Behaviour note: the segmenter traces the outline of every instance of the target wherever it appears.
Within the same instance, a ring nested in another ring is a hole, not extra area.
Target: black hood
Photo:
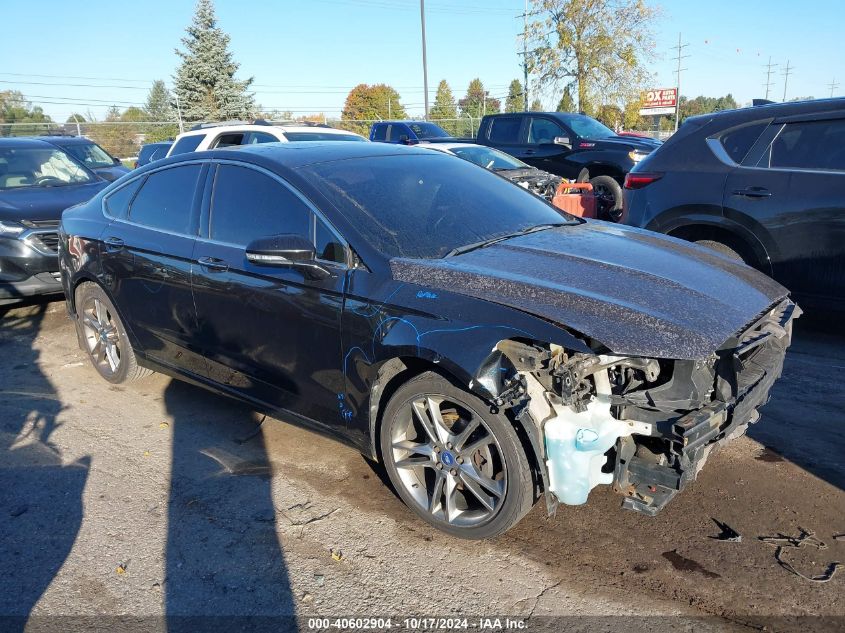
[[[47,187],[22,187],[0,191],[0,220],[18,221],[23,220],[60,220],[62,212],[69,207],[87,201],[109,184],[103,180],[98,180],[84,184]]]
[[[651,138],[631,136],[617,136],[619,135],[600,139],[585,139],[580,143],[595,143],[595,147],[600,148],[624,148],[630,150],[635,150],[642,153],[650,153],[660,146],[661,142]]]
[[[663,235],[601,222],[589,222],[578,225],[561,227],[514,238],[458,256],[435,260],[399,258],[390,261],[394,279],[463,294],[516,308],[577,331],[606,345],[614,354],[679,359],[704,359],[788,294],[787,290],[758,271],[704,248]]]

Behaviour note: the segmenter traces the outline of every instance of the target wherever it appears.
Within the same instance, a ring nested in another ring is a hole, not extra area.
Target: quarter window
[[[728,156],[736,163],[741,163],[767,126],[769,122],[760,122],[736,128],[727,132],[721,136],[720,141]]]
[[[345,263],[345,253],[343,245],[336,236],[320,218],[316,218],[316,231],[315,235],[316,257],[319,259],[332,262]]]
[[[126,219],[128,215],[129,205],[145,178],[137,178],[137,179],[119,189],[107,197],[105,201],[108,214],[115,218],[122,219]]]
[[[781,168],[815,169],[845,171],[845,119],[787,123],[771,145],[769,166]]]
[[[311,239],[311,211],[300,198],[289,189],[270,177],[253,169],[231,165],[221,165],[218,169],[215,180],[210,221],[210,238],[219,241],[244,246],[259,238],[282,234],[296,234]]]
[[[131,204],[129,215],[129,220],[135,223],[157,229],[184,234],[190,234],[191,218],[194,198],[197,187],[197,181],[202,168],[198,163],[165,169],[151,174],[141,187]]]

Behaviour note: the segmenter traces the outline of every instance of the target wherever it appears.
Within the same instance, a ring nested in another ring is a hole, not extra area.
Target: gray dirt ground
[[[799,526],[814,531],[828,547],[786,552],[806,575],[820,575],[831,561],[845,561],[845,541],[831,538],[845,530],[845,339],[801,328],[782,377],[756,428],[712,457],[699,478],[656,519],[620,510],[620,499],[605,488],[593,491],[587,506],[563,508],[550,520],[539,506],[511,533],[487,543],[451,539],[415,519],[381,480],[381,471],[352,450],[310,432],[269,419],[261,426],[247,407],[159,375],[129,386],[111,386],[100,379],[79,350],[62,301],[0,311],[0,615],[391,615],[511,615],[539,617],[545,615],[664,615],[709,616],[698,628],[759,628],[774,616],[845,616],[845,568],[824,585],[802,580],[777,564],[774,549],[756,537],[798,533]],[[707,538],[719,533],[711,518],[726,522],[743,535],[741,544]],[[783,620],[775,628],[805,628],[808,624]],[[654,620],[641,622],[645,631],[654,628]]]

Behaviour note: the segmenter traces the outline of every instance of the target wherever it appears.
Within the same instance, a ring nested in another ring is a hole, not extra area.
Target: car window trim
[[[345,270],[351,268],[351,248],[348,242],[318,208],[299,190],[280,176],[267,169],[255,164],[229,159],[215,159],[207,162],[213,167],[213,175],[206,184],[209,188],[209,199],[208,206],[202,209],[207,218],[204,224],[205,231],[200,230],[199,239],[206,242],[229,246],[245,250],[246,245],[242,245],[215,239],[210,237],[211,216],[213,204],[213,189],[217,174],[217,166],[222,165],[231,165],[254,170],[271,178],[294,194],[308,209],[312,215],[309,238],[316,249],[316,226],[314,218],[320,218],[329,230],[338,240],[344,250],[345,262],[337,262],[330,260],[325,260],[315,257],[315,261]]]

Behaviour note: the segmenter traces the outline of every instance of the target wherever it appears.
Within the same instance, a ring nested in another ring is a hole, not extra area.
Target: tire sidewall
[[[417,515],[438,529],[456,537],[468,539],[484,539],[503,533],[521,519],[533,503],[532,473],[528,459],[513,425],[503,413],[491,413],[490,407],[477,397],[454,385],[439,374],[428,372],[411,380],[397,390],[385,409],[379,434],[379,438],[382,460],[395,490],[405,504]],[[498,441],[508,474],[507,489],[501,507],[493,517],[481,525],[469,527],[456,527],[435,519],[419,505],[406,491],[393,461],[390,431],[394,417],[413,400],[422,395],[434,395],[445,396],[465,407],[481,418]]]

